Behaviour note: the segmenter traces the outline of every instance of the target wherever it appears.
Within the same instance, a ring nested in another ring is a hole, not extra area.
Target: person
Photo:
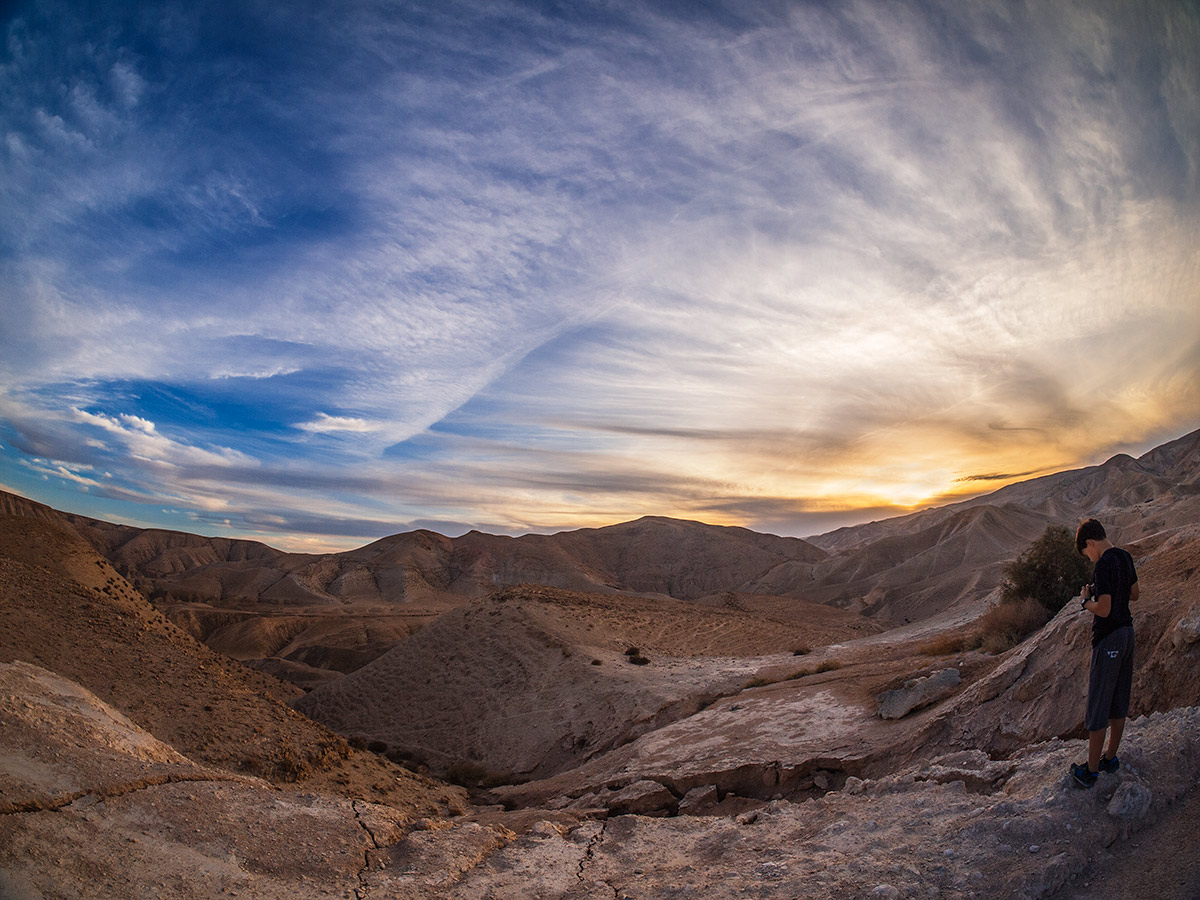
[[[1085,725],[1088,732],[1088,760],[1071,766],[1071,775],[1081,787],[1092,787],[1101,771],[1116,772],[1120,767],[1118,752],[1129,708],[1133,671],[1134,633],[1130,604],[1139,598],[1138,578],[1132,557],[1127,551],[1112,544],[1100,522],[1093,518],[1081,523],[1076,534],[1076,549],[1093,563],[1093,581],[1081,589],[1081,607],[1092,614],[1092,646]],[[1103,749],[1107,731],[1108,747]]]

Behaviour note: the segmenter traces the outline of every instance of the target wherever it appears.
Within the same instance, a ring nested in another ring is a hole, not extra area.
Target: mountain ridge
[[[165,540],[0,494],[0,807],[0,881],[1,895],[208,897],[218,889],[265,897],[391,896],[447,900],[536,895],[562,900],[583,896],[820,897],[1054,898],[1110,855],[1135,872],[1146,854],[1125,849],[1127,836],[1180,809],[1197,809],[1200,629],[1200,521],[1194,441],[1169,447],[1147,462],[1121,458],[1041,487],[892,524],[849,549],[808,549],[804,541],[652,518],[557,539],[446,538],[429,532],[374,543],[344,556],[290,556],[257,544],[214,544],[187,534]],[[1049,624],[1007,651],[990,652],[960,640],[982,628],[1004,565],[1047,522],[1099,510],[1115,539],[1136,557],[1142,592],[1136,607],[1135,705],[1121,750],[1124,765],[1087,792],[1073,788],[1065,769],[1080,758],[1090,622],[1068,601]],[[505,582],[534,575],[572,579],[590,590]],[[460,790],[405,769],[448,776],[473,791],[470,805]],[[238,665],[231,657],[292,679],[291,685]],[[670,554],[655,555],[660,535],[670,535]]]
[[[1151,449],[1136,460],[1120,453],[1102,464],[1043,476],[956,504],[835,531],[809,540],[653,515],[609,526],[509,537],[473,531],[453,539],[425,529],[389,535],[353,550],[327,554],[288,554],[260,542],[118,525],[69,513],[57,513],[178,624],[223,652],[283,673],[306,689],[359,667],[452,608],[483,600],[496,591],[526,583],[591,594],[613,593],[701,602],[726,594],[760,596],[762,604],[799,600],[828,604],[895,626],[979,602],[1002,582],[1004,567],[1048,525],[1100,514],[1128,540],[1140,540],[1190,514],[1200,521],[1200,430]],[[20,508],[44,517],[55,512],[16,495],[0,493],[0,511]]]

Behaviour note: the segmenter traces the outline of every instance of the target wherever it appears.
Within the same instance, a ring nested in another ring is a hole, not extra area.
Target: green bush
[[[1091,577],[1091,563],[1076,550],[1073,534],[1064,526],[1050,525],[1034,543],[1006,568],[1002,599],[1008,603],[1015,603],[1027,598],[1035,600],[1049,612],[1056,613]]]

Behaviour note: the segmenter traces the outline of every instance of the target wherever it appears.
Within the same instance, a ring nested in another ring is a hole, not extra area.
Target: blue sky
[[[1014,480],[1143,450],[1200,427],[1200,6],[1193,2],[473,3],[98,3],[37,1],[5,4],[0,62],[0,347],[0,486],[61,508],[140,525],[258,538],[287,549],[338,549],[415,527],[512,533],[602,525],[656,513],[803,536],[995,488]]]

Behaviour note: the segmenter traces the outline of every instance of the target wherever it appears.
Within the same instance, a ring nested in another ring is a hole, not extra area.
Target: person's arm
[[[1091,612],[1098,617],[1103,618],[1108,617],[1111,612],[1112,606],[1112,598],[1111,594],[1104,594],[1086,601],[1082,604],[1084,609]]]
[[[1139,596],[1139,584],[1135,581],[1131,587],[1130,596],[1130,602],[1138,601]]]

